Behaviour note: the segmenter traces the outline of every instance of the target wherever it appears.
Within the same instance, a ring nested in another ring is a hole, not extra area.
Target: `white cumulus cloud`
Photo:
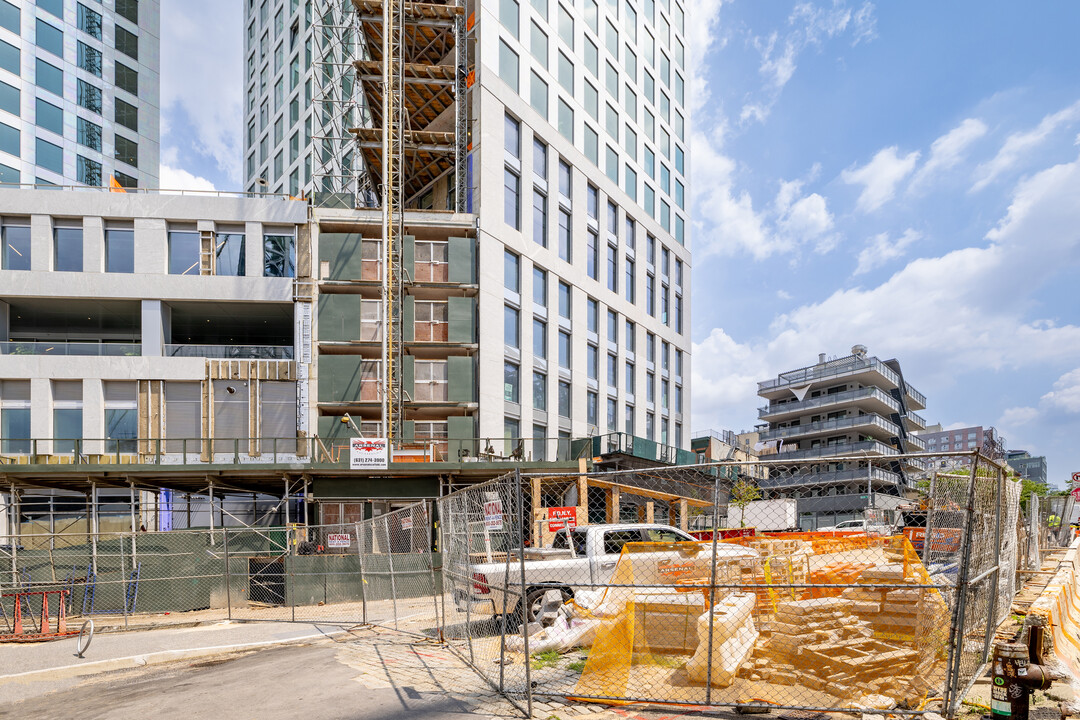
[[[863,274],[886,264],[890,261],[903,256],[906,252],[908,247],[922,237],[922,233],[909,228],[896,240],[890,240],[888,233],[881,233],[873,237],[859,253],[857,266],[854,272],[855,275]]]
[[[1070,413],[1080,413],[1080,367],[1063,375],[1055,382],[1051,391],[1042,396],[1041,401],[1051,407]]]
[[[208,179],[196,176],[186,170],[170,167],[166,165],[160,165],[160,186],[162,190],[191,190],[212,191],[216,190],[214,184]]]
[[[971,144],[986,135],[988,128],[983,121],[973,118],[968,118],[955,128],[935,140],[931,146],[930,156],[926,162],[914,175],[909,189],[916,189],[931,180],[937,175],[954,167],[962,160],[965,152]]]
[[[846,184],[862,185],[863,189],[857,201],[857,209],[863,212],[872,212],[894,197],[897,185],[912,172],[920,155],[917,150],[901,157],[898,153],[898,147],[892,146],[879,151],[870,162],[863,166],[850,168],[842,172],[841,177]]]
[[[978,166],[975,171],[975,182],[971,191],[976,192],[984,188],[1004,172],[1011,168],[1021,160],[1023,156],[1039,145],[1052,133],[1060,127],[1069,125],[1080,119],[1080,100],[1059,111],[1046,115],[1035,128],[1027,131],[1014,133],[1008,136],[999,151],[992,160]]]

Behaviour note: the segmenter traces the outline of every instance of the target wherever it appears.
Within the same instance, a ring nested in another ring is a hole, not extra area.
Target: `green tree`
[[[752,502],[762,498],[761,493],[756,484],[744,479],[739,479],[731,488],[729,504],[738,507],[740,511],[740,528],[745,527],[745,508]]]

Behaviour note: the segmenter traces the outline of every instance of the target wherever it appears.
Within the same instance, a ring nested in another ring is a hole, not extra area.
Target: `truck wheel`
[[[564,603],[573,597],[572,593],[566,587],[534,587],[527,590],[525,601],[525,605],[527,617],[526,622],[532,622],[536,621],[542,608],[545,594],[549,591],[554,590],[558,590]],[[522,610],[520,602],[515,613],[515,616],[520,623],[522,616]]]

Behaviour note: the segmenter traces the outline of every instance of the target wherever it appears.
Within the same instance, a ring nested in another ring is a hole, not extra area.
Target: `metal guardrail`
[[[68,356],[142,356],[142,346],[138,343],[126,343],[71,341],[6,341],[0,343],[0,355],[43,355]]]
[[[172,357],[195,357],[235,359],[292,360],[294,356],[294,346],[250,345],[181,344],[165,344],[164,349],[164,355]]]
[[[799,401],[768,405],[758,409],[758,418],[763,419],[775,415],[807,410],[867,398],[873,398],[885,404],[896,413],[900,412],[900,404],[886,392],[876,387],[866,387],[855,390],[824,395]]]
[[[306,199],[291,196],[286,193],[229,191],[186,189],[168,189],[162,188],[94,186],[81,184],[71,185],[60,185],[36,183],[0,183],[0,189],[51,190],[61,190],[87,192],[132,194],[147,195],[178,195],[208,197],[235,198],[259,198],[276,199],[306,202]]]
[[[870,425],[876,426],[894,435],[899,435],[899,427],[877,414],[866,414],[810,423],[805,425],[790,426],[771,429],[760,434],[759,440],[763,442],[778,439],[839,430]]]

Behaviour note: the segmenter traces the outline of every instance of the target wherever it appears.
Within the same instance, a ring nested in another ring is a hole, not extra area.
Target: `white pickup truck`
[[[666,525],[650,524],[613,524],[586,526],[560,530],[554,537],[551,548],[525,549],[525,606],[528,610],[528,621],[534,620],[541,609],[545,592],[558,589],[566,602],[580,589],[602,589],[610,582],[625,544],[641,542],[672,543],[698,543],[703,552],[695,553],[691,547],[681,552],[674,548],[665,548],[635,556],[635,560],[669,563],[673,560],[708,564],[712,544],[702,543],[683,531]],[[520,620],[522,612],[520,601],[520,565],[515,556],[511,561],[509,578],[506,562],[489,562],[470,566],[471,581],[467,591],[459,589],[455,592],[455,603],[461,612],[469,605],[469,611],[479,616],[509,614]],[[718,557],[727,560],[750,559],[758,556],[757,551],[737,545],[721,544],[717,546]],[[637,582],[646,584],[659,582],[654,578],[637,578]],[[504,585],[509,585],[509,592],[503,592]]]

